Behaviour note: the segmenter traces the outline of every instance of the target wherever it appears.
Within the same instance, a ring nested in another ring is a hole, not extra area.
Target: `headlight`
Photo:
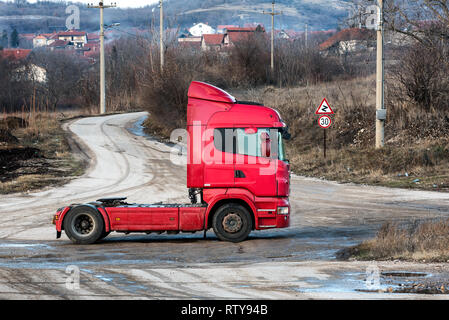
[[[277,212],[278,214],[283,215],[288,215],[289,213],[289,207],[278,207]]]

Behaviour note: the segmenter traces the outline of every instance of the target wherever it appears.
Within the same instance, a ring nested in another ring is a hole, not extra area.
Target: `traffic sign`
[[[325,129],[330,127],[332,123],[332,121],[330,117],[326,115],[323,115],[318,119],[318,123],[320,127]]]
[[[333,110],[332,109],[326,99],[324,98],[320,105],[316,111],[315,114],[319,115],[334,114]]]

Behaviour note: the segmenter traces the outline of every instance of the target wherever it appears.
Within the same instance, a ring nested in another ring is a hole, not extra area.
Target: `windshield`
[[[278,147],[279,151],[278,154],[278,159],[282,161],[286,161],[285,150],[284,146],[283,139],[281,132],[278,132]]]

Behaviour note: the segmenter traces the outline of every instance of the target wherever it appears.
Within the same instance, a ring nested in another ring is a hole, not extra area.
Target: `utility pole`
[[[378,15],[377,38],[377,52],[376,75],[376,145],[375,143],[376,148],[380,148],[384,146],[384,136],[386,116],[386,110],[384,104],[384,46],[384,29],[383,22],[384,24],[383,13],[383,0],[378,0]]]
[[[267,14],[271,15],[271,26],[272,24],[271,33],[271,70],[273,73],[274,69],[274,16],[277,15],[282,14],[282,12],[276,12],[274,11],[275,5],[275,1],[272,1],[272,11],[270,12],[265,12],[264,10],[263,14]]]
[[[305,24],[305,46],[307,49],[308,45],[308,24]]]
[[[163,71],[164,61],[164,54],[163,35],[163,0],[159,0],[160,14],[160,64],[161,72]]]
[[[116,7],[116,3],[112,3],[111,5],[105,5],[100,1],[98,5],[88,4],[88,8],[100,8],[100,113],[103,114],[106,112],[106,98],[105,77],[105,67],[104,32],[104,8]]]

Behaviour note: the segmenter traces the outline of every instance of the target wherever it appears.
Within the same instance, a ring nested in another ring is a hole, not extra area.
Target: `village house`
[[[202,36],[201,45],[201,50],[205,51],[216,50],[214,51],[219,51],[222,47],[224,43],[224,34],[206,34]]]
[[[69,31],[59,32],[58,32],[57,36],[59,41],[60,40],[68,41],[74,44],[76,48],[81,48],[88,42],[87,33],[83,31],[70,30]]]
[[[373,30],[354,28],[348,28],[350,29],[345,29],[337,33],[328,39],[324,42],[320,44],[319,49],[326,54],[335,54],[342,55],[350,53],[355,53],[367,50],[372,50],[375,46],[375,33]]]
[[[179,45],[186,48],[195,49],[200,49],[203,51],[219,51],[225,47],[229,46],[241,41],[246,41],[253,35],[257,32],[265,33],[265,29],[259,25],[255,27],[251,27],[225,26],[223,25],[221,30],[225,33],[211,34],[205,34],[201,36],[192,36],[186,37],[185,35],[181,35],[178,39]]]
[[[214,34],[216,33],[215,29],[214,29],[207,24],[203,23],[198,23],[189,29],[189,33],[193,36],[196,37],[200,36],[200,37],[205,34]]]
[[[236,25],[218,25],[217,28],[217,33],[224,34],[226,29],[229,28],[237,28],[240,26]]]
[[[25,60],[30,54],[32,50],[30,49],[16,49],[18,48],[12,49],[8,49],[4,48],[6,49],[0,50],[0,54],[3,58],[8,60],[17,62],[18,61]]]
[[[189,49],[200,49],[202,44],[202,37],[200,36],[194,37],[190,36],[192,37],[184,37],[178,38],[178,42],[181,47]]]
[[[70,44],[70,42],[69,41],[61,40],[57,40],[53,42],[47,47],[52,51],[57,50],[63,50],[67,49],[67,48]],[[73,44],[72,47],[73,49]]]
[[[251,36],[258,32],[259,33],[265,33],[265,30],[263,26],[259,25],[256,27],[229,27],[225,29],[225,33],[223,41],[223,45],[225,46],[229,46],[234,44],[235,43],[248,40]]]
[[[47,46],[49,45],[58,39],[56,33],[52,33],[48,34],[40,34],[39,35],[34,37],[32,41],[33,43],[33,48],[35,48]]]
[[[19,81],[26,80],[39,83],[45,83],[47,80],[47,73],[44,68],[39,66],[32,63],[26,64],[19,64],[14,70],[15,75],[13,77],[14,81]],[[26,60],[30,56],[32,49],[4,49],[0,51],[0,56],[5,59],[18,63]]]

